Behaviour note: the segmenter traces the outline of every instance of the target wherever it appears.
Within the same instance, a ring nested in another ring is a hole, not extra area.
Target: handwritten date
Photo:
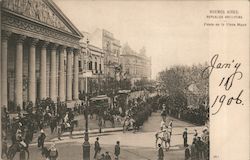
[[[237,97],[231,97],[229,98],[225,95],[218,96],[220,95],[218,95],[215,99],[211,107],[212,108],[216,106],[218,103],[219,105],[219,107],[217,107],[215,112],[212,113],[212,115],[216,115],[221,109],[224,104],[226,104],[228,106],[232,104],[232,103],[239,104],[245,105],[242,103],[241,96],[243,92],[243,90],[241,90]]]

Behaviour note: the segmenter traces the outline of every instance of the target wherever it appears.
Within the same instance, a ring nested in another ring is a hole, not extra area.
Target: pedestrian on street
[[[101,155],[101,159],[99,160],[105,160],[105,154],[103,152]]]
[[[197,153],[196,142],[196,138],[194,138],[191,146],[191,160],[197,160]]]
[[[195,128],[194,132],[195,130],[194,137],[195,138],[197,138],[198,134],[197,130]]]
[[[58,122],[57,126],[57,130],[58,140],[63,140],[61,139],[62,127],[62,123],[60,122]]]
[[[169,130],[170,134],[170,136],[172,136],[172,132],[173,124],[173,120],[171,120],[168,125]]]
[[[56,124],[56,119],[53,115],[50,122],[51,135],[52,133],[53,135],[54,129],[55,129],[57,125]]]
[[[187,145],[187,141],[188,137],[187,134],[187,129],[186,127],[183,133],[184,147],[188,146]]]
[[[99,133],[103,132],[102,131],[102,119],[99,115],[98,119]]]
[[[7,139],[5,136],[2,140],[2,147],[1,158],[4,159],[4,154],[7,158],[8,145],[7,147]]]
[[[100,148],[99,137],[97,137],[95,142],[94,151],[95,151],[94,158],[95,159],[97,154],[101,147]]]
[[[163,160],[164,158],[164,154],[163,149],[161,145],[162,144],[158,144],[159,149],[158,150],[158,160]]]
[[[191,155],[190,154],[190,150],[188,144],[185,149],[185,160],[190,160]]]
[[[96,160],[102,160],[101,152],[101,148],[100,148],[96,155]]]
[[[20,156],[19,154],[20,158],[19,156],[20,160],[26,160],[26,153],[25,148],[26,146],[21,145],[20,150]]]
[[[105,155],[105,160],[111,160],[111,155],[110,157],[108,150]]]
[[[38,147],[42,147],[43,150],[44,146],[44,143],[46,136],[43,129],[41,129],[41,133],[39,137],[38,138]]]
[[[198,159],[202,159],[203,157],[203,153],[204,143],[205,142],[201,141],[201,137],[198,136],[198,138],[196,142],[197,155]]]
[[[55,142],[53,142],[51,146],[48,151],[49,151],[49,160],[56,160],[58,156],[58,152],[56,147],[55,146]]]
[[[120,150],[120,142],[118,140],[117,143],[115,146],[115,154],[114,152],[115,156],[115,160],[119,160]]]

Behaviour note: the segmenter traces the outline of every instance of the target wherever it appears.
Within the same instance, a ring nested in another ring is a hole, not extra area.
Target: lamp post
[[[88,134],[88,106],[89,106],[88,102],[88,98],[85,99],[87,100],[86,103],[85,120],[85,133],[83,147],[83,160],[90,160],[90,146]]]
[[[85,118],[85,129],[84,142],[82,148],[83,146],[83,160],[90,160],[90,146],[88,134],[88,111],[89,107],[88,98],[87,93],[88,95],[88,76],[86,72],[86,76],[85,74],[86,78],[85,85],[86,85],[85,92],[86,93],[85,100],[86,104],[85,115],[84,114]],[[88,48],[88,44],[89,42],[87,39],[87,52],[89,52]],[[87,67],[86,70],[87,71]]]

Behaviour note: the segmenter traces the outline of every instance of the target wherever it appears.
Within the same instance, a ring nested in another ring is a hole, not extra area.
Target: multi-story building
[[[122,70],[125,76],[131,80],[132,84],[133,85],[135,81],[136,81],[140,80],[144,78],[150,80],[151,78],[151,58],[146,56],[146,52],[145,48],[142,48],[139,53],[138,53],[132,49],[130,47],[128,44],[125,44],[122,49],[122,53],[120,56],[121,58]]]
[[[120,52],[121,48],[120,41],[114,38],[114,35],[110,32],[106,30],[102,29],[98,29],[90,35],[90,42],[94,44],[93,45],[100,47],[104,52],[104,74],[106,78],[108,77],[117,78],[116,75],[116,67],[118,67],[120,63]]]
[[[29,101],[35,103],[36,99],[43,99],[49,97],[55,102],[59,97],[59,101],[67,101],[78,100],[78,94],[79,90],[78,85],[78,60],[80,49],[79,41],[83,37],[79,30],[75,27],[52,0],[35,0],[27,2],[27,0],[23,1],[18,1],[3,0],[1,8],[1,48],[1,66],[0,73],[1,83],[0,96],[1,106],[7,106],[8,102],[17,105],[22,109],[23,103]]]
[[[98,47],[93,45],[91,41],[89,39],[89,33],[85,32],[81,32],[84,36],[84,38],[80,40],[81,51],[79,59],[79,70],[80,78],[79,82],[80,90],[81,93],[97,93],[102,90],[102,85],[104,74],[104,53],[102,49]],[[87,80],[88,78],[87,83],[86,82],[86,78]]]

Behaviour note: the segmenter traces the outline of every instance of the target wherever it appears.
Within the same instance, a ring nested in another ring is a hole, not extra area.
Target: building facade
[[[133,85],[135,81],[136,81],[140,80],[144,78],[150,80],[151,78],[151,58],[146,56],[146,52],[145,48],[142,48],[138,54],[136,51],[132,50],[128,44],[125,44],[122,49],[122,54],[120,55],[121,59],[122,71],[126,76],[128,78],[131,80],[132,84]]]
[[[102,85],[104,74],[104,53],[102,49],[91,44],[91,41],[89,41],[89,34],[85,32],[81,32],[84,36],[80,43],[81,49],[81,51],[79,63],[80,70],[79,74],[80,90],[81,93],[92,93],[99,94],[99,93],[102,89]],[[87,84],[86,82],[87,79]]]
[[[116,66],[117,68],[120,64],[120,56],[121,48],[120,41],[116,39],[112,33],[106,30],[102,29],[96,29],[96,31],[91,34],[90,37],[90,42],[102,49],[104,53],[104,75],[107,79],[107,77],[117,78],[116,71]]]
[[[15,0],[3,0],[1,14],[2,23],[1,34],[2,34],[1,41],[1,94],[1,105],[6,107],[10,103],[20,106],[22,110],[24,102],[31,102],[35,103],[37,99],[44,99],[48,97],[55,101],[59,98],[60,101],[67,101],[78,100],[79,84],[78,80],[79,72],[79,55],[81,47],[80,48],[79,41],[83,36],[62,12],[52,0],[25,0],[21,1]]]

